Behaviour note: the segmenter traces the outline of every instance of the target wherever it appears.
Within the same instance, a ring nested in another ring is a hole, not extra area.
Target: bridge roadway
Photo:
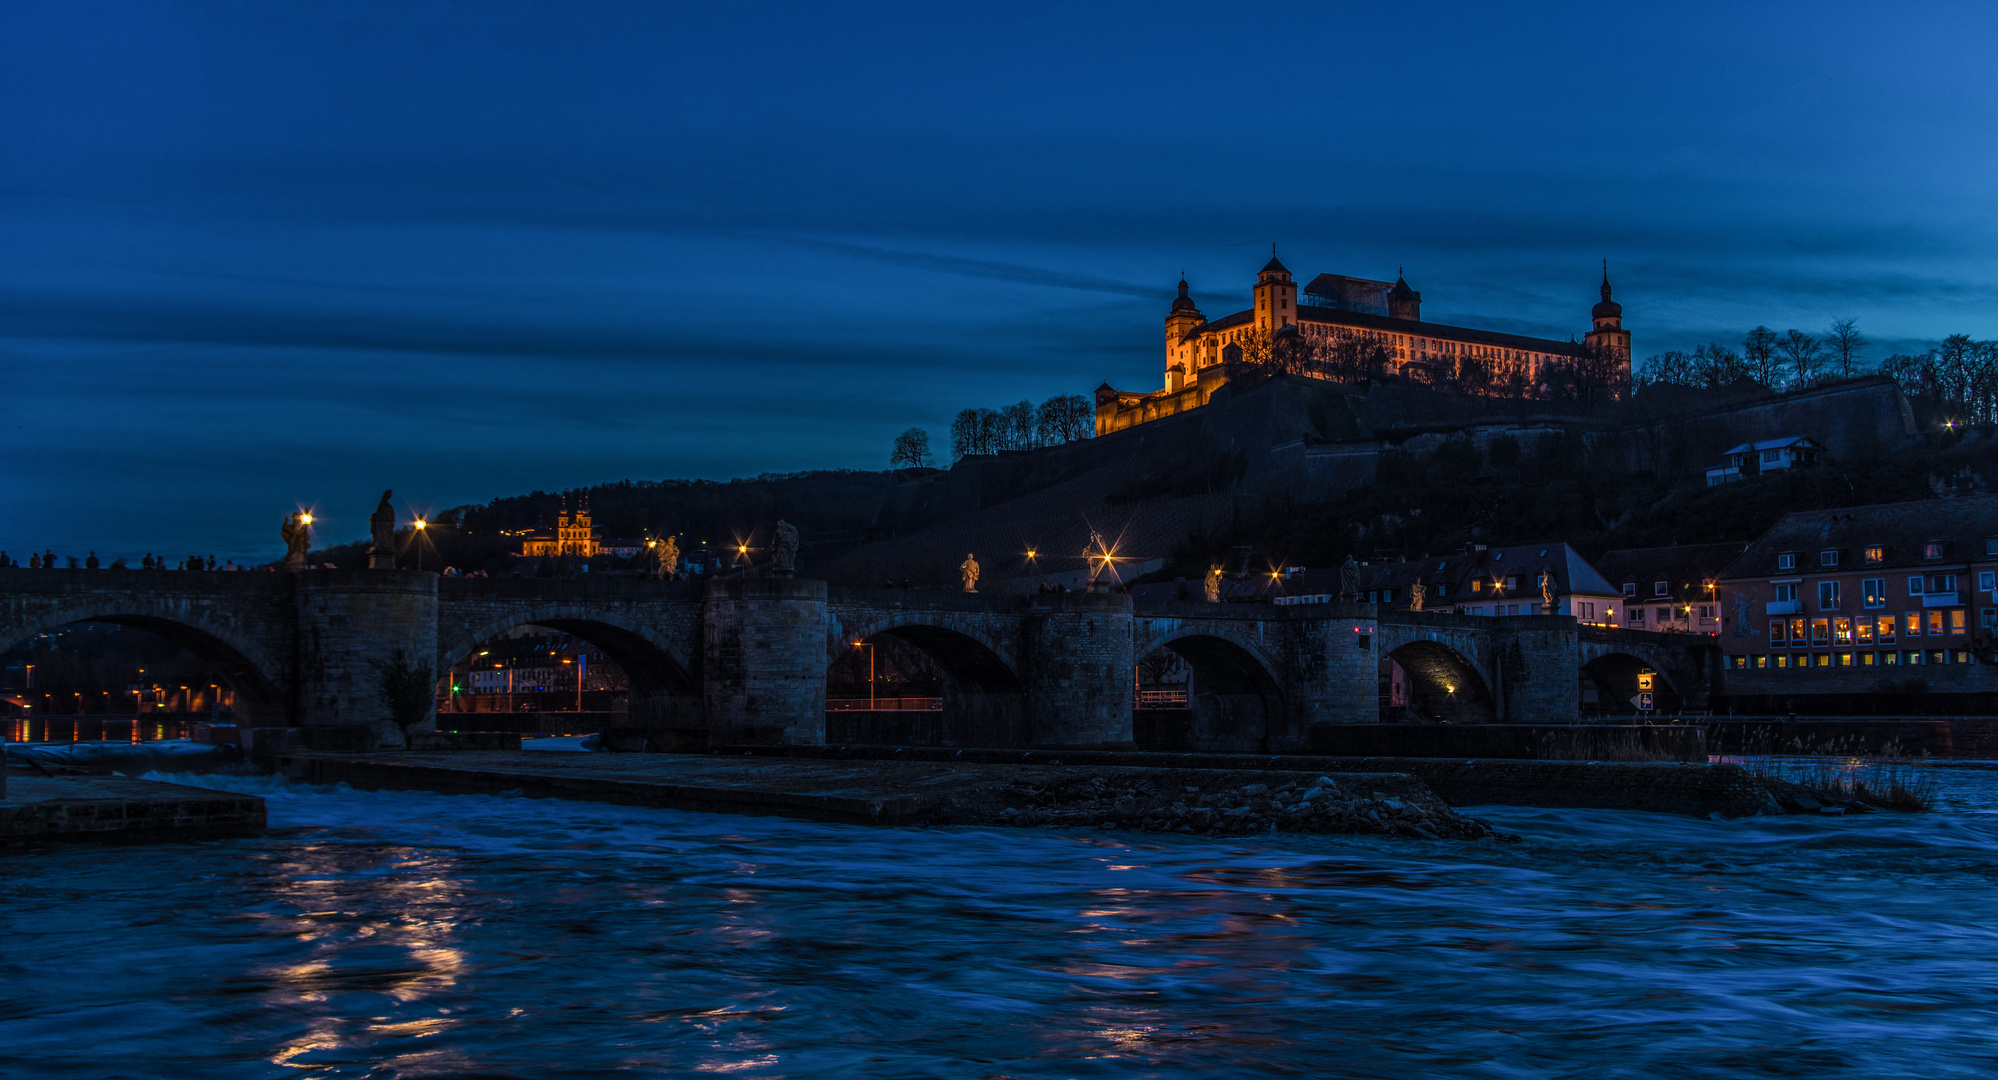
[[[945,678],[941,742],[961,746],[1131,747],[1135,663],[1159,648],[1182,657],[1191,673],[1184,741],[1189,749],[1278,752],[1309,749],[1312,729],[1381,719],[1383,657],[1407,672],[1411,714],[1464,720],[1554,722],[1576,719],[1583,674],[1615,696],[1635,688],[1638,670],[1656,671],[1662,707],[1702,708],[1721,674],[1717,652],[1704,638],[1584,628],[1567,616],[1475,617],[1340,604],[1285,606],[1132,601],[1126,594],[1009,595],[835,587],[809,579],[667,583],[629,579],[448,579],[418,571],[242,572],[0,569],[0,652],[73,622],[113,623],[159,633],[210,663],[235,693],[240,724],[366,726],[385,742],[393,739],[376,691],[381,666],[399,656],[441,674],[504,631],[527,623],[567,631],[598,646],[629,674],[629,721],[616,735],[628,745],[680,750],[721,743],[823,743],[827,669],[858,641],[886,635],[914,645],[935,659]]]

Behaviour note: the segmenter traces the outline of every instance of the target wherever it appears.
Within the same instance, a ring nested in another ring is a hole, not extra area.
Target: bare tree
[[[1777,343],[1776,348],[1783,361],[1791,370],[1792,386],[1801,389],[1813,381],[1824,364],[1824,353],[1822,344],[1813,336],[1791,328]]]
[[[1002,447],[1009,449],[1031,449],[1040,445],[1037,437],[1034,406],[1030,401],[1022,400],[1001,410],[1003,421]]]
[[[928,432],[913,427],[897,436],[891,456],[891,467],[919,468],[928,465],[931,459]]]
[[[984,452],[980,438],[979,409],[969,408],[960,411],[953,420],[951,431],[953,457],[959,459]]]
[[[1750,377],[1772,389],[1781,389],[1784,383],[1782,367],[1779,363],[1776,350],[1779,339],[1776,334],[1765,326],[1758,326],[1744,336],[1742,353],[1745,366]]]
[[[1086,398],[1074,394],[1050,397],[1039,406],[1036,417],[1039,440],[1044,445],[1052,445],[1090,438],[1094,432],[1094,409]]]
[[[1695,359],[1683,351],[1671,350],[1645,358],[1634,374],[1634,381],[1639,387],[1655,385],[1697,386],[1700,382]]]
[[[388,712],[388,717],[403,734],[406,742],[411,729],[431,717],[435,703],[435,678],[428,666],[397,648],[387,660],[370,660],[377,682],[377,695],[381,704]]]
[[[1836,319],[1831,325],[1825,339],[1831,362],[1837,367],[1840,378],[1850,378],[1859,364],[1858,353],[1869,343],[1858,329],[1855,318]]]
[[[1718,391],[1742,378],[1750,377],[1749,370],[1742,356],[1719,342],[1712,342],[1695,348],[1691,358],[1692,368],[1696,380],[1695,384]]]

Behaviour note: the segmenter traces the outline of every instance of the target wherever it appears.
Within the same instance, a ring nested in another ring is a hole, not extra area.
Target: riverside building
[[[1728,606],[1727,627],[1719,637],[1732,670],[1829,670],[1968,665],[1989,654],[1994,627],[1998,627],[1998,496],[1978,496],[1789,514],[1730,565],[1717,585]]]

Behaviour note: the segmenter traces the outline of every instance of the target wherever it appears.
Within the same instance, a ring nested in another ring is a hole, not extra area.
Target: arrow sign
[[[1653,711],[1653,692],[1646,691],[1638,693],[1628,700],[1640,711]]]

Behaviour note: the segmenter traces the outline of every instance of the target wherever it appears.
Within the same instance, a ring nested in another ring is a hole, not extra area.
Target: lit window
[[[1961,635],[1966,633],[1967,627],[1967,613],[1964,608],[1950,609],[1949,615],[1950,631],[1951,635]]]
[[[1905,636],[1914,637],[1921,636],[1921,612],[1906,612],[1904,619],[1904,630]]]
[[[1940,636],[1943,632],[1944,611],[1940,610],[1932,610],[1927,612],[1928,634],[1932,636]]]
[[[1885,579],[1864,579],[1862,582],[1863,606],[1867,608],[1877,608],[1884,607],[1886,602],[1885,589]]]
[[[1880,546],[1870,546],[1865,549],[1864,555],[1865,561],[1869,564],[1878,564],[1884,561],[1884,547]]]
[[[1938,541],[1924,542],[1923,549],[1923,558],[1928,559],[1941,559],[1944,554],[1944,542]]]

